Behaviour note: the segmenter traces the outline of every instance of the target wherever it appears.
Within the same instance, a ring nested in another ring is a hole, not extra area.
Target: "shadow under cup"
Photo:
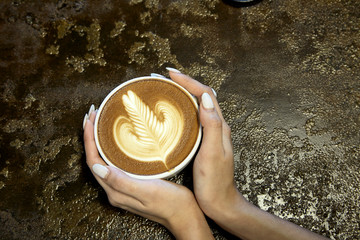
[[[123,83],[110,92],[101,104],[96,117],[94,132],[96,145],[101,156],[107,164],[117,167],[129,175],[139,179],[147,179],[168,178],[175,175],[184,169],[193,158],[200,144],[202,133],[199,117],[197,100],[185,89],[170,79],[158,77],[139,77]]]

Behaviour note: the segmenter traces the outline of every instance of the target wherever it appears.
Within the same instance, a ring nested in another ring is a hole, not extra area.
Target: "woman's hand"
[[[170,76],[173,80],[181,85],[198,98],[200,105],[200,121],[203,127],[203,140],[197,156],[194,163],[193,173],[194,177],[194,189],[196,198],[202,210],[223,228],[236,236],[249,240],[262,239],[286,240],[325,239],[321,236],[313,233],[296,225],[281,219],[262,210],[249,203],[238,191],[234,183],[234,171],[233,154],[230,130],[229,126],[225,122],[215,96],[211,88],[200,83],[187,76],[182,74],[176,70],[169,68]]]
[[[210,87],[206,86],[184,74],[169,69],[171,79],[181,85],[192,94],[197,97],[200,103],[200,119],[203,129],[203,138],[201,146],[195,160],[193,169],[194,183],[194,190],[196,198],[200,206],[204,213],[221,225],[223,215],[225,215],[233,210],[228,207],[236,206],[240,203],[247,203],[239,193],[234,183],[234,166],[232,145],[230,129],[223,117],[219,106],[213,91]]]
[[[86,161],[94,176],[99,183],[104,189],[112,206],[124,209],[159,223],[163,225],[170,230],[177,239],[212,239],[213,237],[202,212],[198,206],[195,198],[191,191],[185,187],[165,180],[141,180],[132,178],[120,170],[114,167],[107,166],[100,156],[97,150],[94,138],[94,123],[96,112],[92,107],[89,114],[85,117],[84,138],[86,154]]]

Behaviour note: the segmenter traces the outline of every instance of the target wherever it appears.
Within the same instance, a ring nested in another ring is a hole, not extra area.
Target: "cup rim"
[[[128,175],[135,178],[140,179],[166,179],[171,177],[182,171],[186,166],[190,163],[199,147],[202,136],[202,127],[200,123],[199,124],[198,135],[194,145],[192,149],[186,158],[179,164],[173,168],[167,171],[158,174],[148,175],[141,175],[128,172],[118,167],[109,160],[106,156],[101,147],[98,136],[98,124],[101,113],[104,107],[110,98],[120,89],[132,83],[143,80],[149,79],[153,79],[157,80],[164,81],[173,85],[174,85],[183,91],[189,98],[192,102],[197,111],[199,111],[199,105],[196,100],[196,98],[192,95],[183,87],[170,79],[161,77],[149,76],[145,76],[141,77],[137,77],[126,81],[122,83],[116,87],[105,97],[100,106],[97,112],[94,125],[94,134],[96,146],[103,160],[109,165],[115,167],[119,169]]]

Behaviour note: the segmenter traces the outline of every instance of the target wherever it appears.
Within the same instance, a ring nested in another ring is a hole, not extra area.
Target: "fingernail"
[[[215,96],[216,98],[217,96],[217,95],[216,91],[212,88],[211,88],[213,93]]]
[[[207,93],[203,93],[202,96],[202,103],[205,109],[211,110],[214,109],[214,105],[212,100],[209,94]]]
[[[84,130],[87,120],[89,120],[89,117],[87,113],[84,117],[83,122],[83,128]]]
[[[109,172],[108,168],[100,164],[94,164],[92,167],[92,169],[96,175],[103,179],[107,176]]]
[[[91,116],[92,112],[96,111],[95,110],[95,108],[94,104],[92,104],[89,110],[88,115]]]
[[[168,67],[165,68],[170,72],[178,73],[182,73],[180,71],[174,68]]]
[[[166,78],[166,77],[160,74],[155,73],[151,73],[151,77],[157,77],[162,78]]]

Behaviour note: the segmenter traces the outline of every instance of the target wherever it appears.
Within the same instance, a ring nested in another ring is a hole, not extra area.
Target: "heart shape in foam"
[[[129,91],[121,97],[128,116],[121,116],[116,119],[113,130],[114,138],[118,146],[125,154],[134,159],[145,162],[154,161],[162,161],[168,169],[166,162],[167,157],[174,149],[181,139],[180,138],[184,128],[184,123],[182,114],[178,110],[177,108],[165,100],[156,102],[153,112],[150,108],[143,100],[132,91]]]

